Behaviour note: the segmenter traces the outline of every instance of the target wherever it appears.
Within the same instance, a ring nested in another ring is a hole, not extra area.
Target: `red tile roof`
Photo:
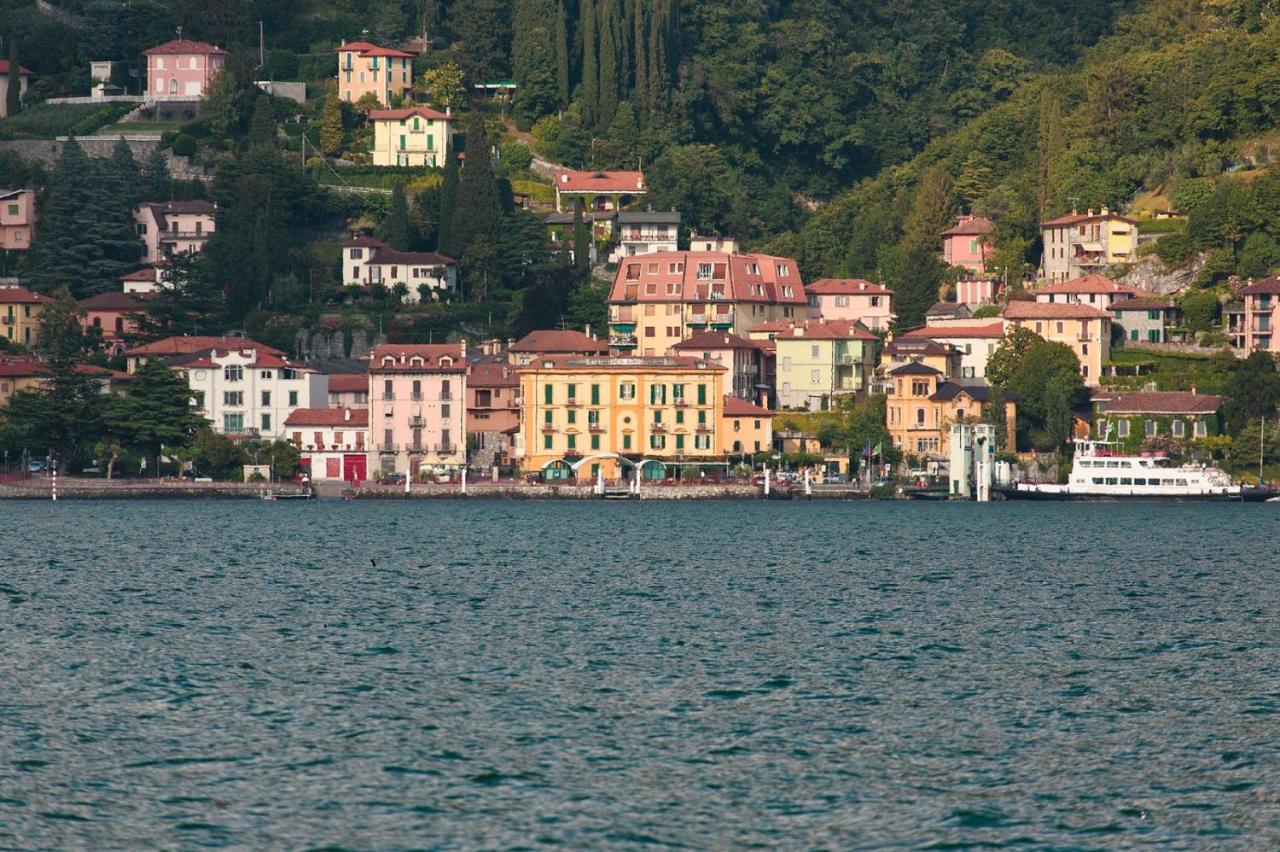
[[[1271,294],[1280,294],[1280,276],[1272,276],[1250,284],[1239,291],[1238,295]]]
[[[1004,336],[1003,322],[996,321],[989,324],[969,326],[951,325],[927,326],[906,331],[899,335],[899,339],[937,339],[960,338],[999,338]]]
[[[942,233],[942,237],[955,236],[978,236],[992,233],[995,229],[995,224],[985,217],[977,216],[967,216],[961,218],[958,224]]]
[[[1105,213],[1092,213],[1080,214],[1074,213],[1040,223],[1042,227],[1049,227],[1071,225],[1106,219],[1112,219],[1126,222],[1132,224],[1138,224],[1135,220],[1120,215],[1112,211]]]
[[[148,266],[123,275],[120,280],[125,281],[144,281],[153,283],[157,281],[157,271],[155,267]]]
[[[14,287],[2,286],[0,290],[0,304],[48,304],[54,300],[50,297],[34,293],[23,287]]]
[[[1222,405],[1224,398],[1220,396],[1204,395],[1188,392],[1103,392],[1095,391],[1092,400],[1099,405],[1099,411],[1111,414],[1208,414],[1216,412]]]
[[[416,58],[414,54],[392,48],[384,47],[361,41],[354,41],[345,43],[336,48],[336,52],[354,52],[361,56],[374,56],[399,57],[411,59]]]
[[[0,74],[7,75],[10,70],[9,60],[5,59],[0,61]],[[32,75],[34,72],[24,66],[19,65],[19,75]]]
[[[285,426],[327,427],[346,427],[355,429],[366,428],[369,423],[369,408],[299,408],[290,413],[284,423]]]
[[[758,254],[732,254],[725,252],[663,251],[627,258],[620,262],[609,295],[609,302],[704,302],[726,304],[738,302],[804,305],[807,299],[796,260],[789,258]]]
[[[417,106],[408,108],[381,110],[371,110],[367,116],[372,120],[401,120],[416,116],[427,119],[446,121],[455,121],[454,117],[426,106]]]
[[[90,297],[81,301],[80,306],[88,310],[103,311],[140,312],[145,308],[140,300],[129,294],[121,292],[107,292]]]
[[[738,348],[757,349],[760,341],[750,340],[728,331],[697,331],[671,348],[682,350],[704,350]]]
[[[370,373],[465,372],[468,366],[464,344],[382,344],[374,347],[369,357]]]
[[[791,323],[777,333],[776,341],[780,343],[791,340],[847,340],[878,341],[879,338],[859,322],[840,320],[829,320],[825,321],[812,320]]]
[[[195,336],[174,336],[142,345],[126,351],[126,355],[131,356],[155,355],[160,356],[187,355],[216,350],[226,351],[232,349],[254,349],[260,352],[280,356],[284,355],[282,351],[247,338],[233,337]]]
[[[774,411],[754,404],[749,401],[733,396],[724,396],[723,416],[734,417],[772,417],[776,415]]]
[[[805,290],[810,294],[819,295],[892,295],[892,291],[871,282],[860,279],[832,279],[828,278],[817,280],[805,286]]]
[[[203,55],[224,55],[225,51],[213,45],[193,40],[179,39],[170,41],[143,51],[144,55],[192,54]]]
[[[343,393],[368,392],[369,380],[367,374],[329,374],[328,379],[328,388],[331,393]]]
[[[1122,284],[1099,274],[1093,273],[1071,280],[1038,288],[1031,292],[1036,296],[1043,294],[1105,294],[1109,293],[1120,294],[1128,293],[1137,296],[1153,295],[1134,287]]]
[[[38,374],[41,364],[34,358],[19,356],[17,357],[0,357],[0,377],[13,378],[31,377]]]
[[[608,354],[608,344],[576,330],[533,330],[509,347],[509,351],[517,353],[556,354]]]
[[[1085,318],[1111,318],[1111,314],[1088,305],[1079,303],[1046,303],[1023,301],[1012,301],[1002,311],[1003,318],[1011,320]]]
[[[553,181],[558,192],[589,192],[635,194],[645,193],[646,189],[644,174],[640,171],[577,171],[565,169],[556,171]]]
[[[472,364],[468,373],[467,384],[469,388],[476,388],[515,387],[518,383],[515,373],[515,368],[505,362],[487,361],[481,361]]]

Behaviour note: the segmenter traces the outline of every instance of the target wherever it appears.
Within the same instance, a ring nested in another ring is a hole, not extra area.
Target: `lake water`
[[[453,502],[296,503],[0,503],[0,847],[486,847],[837,847],[1015,845],[1077,849],[1164,843],[1178,847],[1273,848],[1280,844],[1280,580],[1275,544],[1280,506],[1026,504]]]

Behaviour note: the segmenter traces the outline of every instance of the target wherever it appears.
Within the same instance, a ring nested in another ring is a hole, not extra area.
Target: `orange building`
[[[373,94],[383,107],[391,107],[393,97],[401,95],[412,86],[414,55],[404,51],[382,47],[363,41],[342,44],[338,49],[338,82],[340,99],[349,102],[358,101],[364,94]]]

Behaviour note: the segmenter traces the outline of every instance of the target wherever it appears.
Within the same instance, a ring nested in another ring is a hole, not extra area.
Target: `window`
[[[226,406],[243,406],[243,397],[244,395],[242,391],[224,391],[223,396],[223,404]]]
[[[816,385],[820,382],[820,371],[815,369],[810,371],[810,380],[811,384]]]
[[[930,392],[930,386],[928,380],[912,380],[912,396],[928,396]]]
[[[568,434],[566,439],[567,441],[567,449],[572,450],[576,449],[576,434]]]
[[[590,399],[592,405],[600,405],[600,386],[597,384],[591,384]]]
[[[640,279],[641,265],[638,263],[627,264],[626,275],[627,280],[636,280]]]
[[[593,450],[600,450],[600,436],[597,434],[592,434],[590,437],[590,448]]]
[[[224,431],[229,432],[235,432],[243,430],[243,414],[224,414]]]
[[[271,402],[271,391],[261,391],[261,405],[265,407],[270,406]]]
[[[441,414],[442,418],[449,418],[451,415],[451,406],[447,403],[443,403],[441,406]]]
[[[1194,422],[1193,430],[1195,438],[1202,438],[1207,436],[1207,423],[1201,419]]]
[[[238,382],[243,380],[243,367],[240,365],[228,365],[224,367],[224,380],[231,382]]]
[[[264,432],[269,432],[271,428],[271,415],[265,413],[261,415],[261,430]]]
[[[567,412],[567,423],[572,424],[576,423],[576,410],[570,408]]]
[[[1081,348],[1081,354],[1084,356],[1088,356],[1089,352],[1089,343],[1082,343]]]
[[[554,413],[550,410],[546,410],[544,413],[544,423],[550,426],[553,422]]]
[[[1095,429],[1095,433],[1099,438],[1106,439],[1109,424],[1107,419],[1100,419],[1096,421]]]
[[[685,421],[684,415],[685,413],[683,409],[677,409],[675,415],[677,424],[683,424]]]
[[[553,436],[549,433],[544,434],[544,438],[543,442],[544,448],[548,450],[552,449]]]
[[[1149,437],[1155,436],[1158,432],[1158,424],[1152,420],[1146,420],[1144,426],[1146,436]]]
[[[684,449],[684,442],[685,436],[682,434],[677,434],[675,437],[675,449],[679,451]]]
[[[663,384],[654,384],[650,386],[650,404],[665,404],[667,400],[667,387]]]
[[[710,449],[711,443],[711,435],[707,434],[699,434],[694,436],[694,445],[695,449],[705,450]]]
[[[663,411],[660,409],[654,411],[653,420],[654,424],[662,424],[663,420]]]
[[[699,263],[697,267],[697,272],[696,274],[698,279],[708,280],[711,279],[713,272],[713,265],[710,263]]]
[[[629,451],[632,447],[632,436],[629,434],[623,434],[623,451]]]
[[[650,449],[665,449],[666,441],[666,435],[654,434],[650,436]]]
[[[634,400],[636,393],[636,385],[633,383],[623,383],[619,385],[619,400]]]
[[[1185,436],[1185,423],[1181,420],[1174,420],[1172,424],[1172,436],[1180,438]]]
[[[296,407],[298,404],[298,391],[288,391],[288,405],[291,407]]]
[[[840,295],[835,297],[835,305],[838,307],[848,307],[849,300],[847,296]]]
[[[544,404],[549,405],[553,404],[553,386],[549,383],[544,386]]]

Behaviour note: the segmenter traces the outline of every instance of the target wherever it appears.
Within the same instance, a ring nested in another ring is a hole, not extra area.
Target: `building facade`
[[[466,393],[467,355],[465,342],[457,344],[382,344],[374,347],[369,357],[370,405],[370,467],[375,475],[406,474],[418,480],[426,473],[450,473],[460,471],[466,463]]]
[[[8,117],[7,99],[9,87],[10,65],[8,59],[2,59],[0,63],[0,118]],[[29,87],[32,71],[24,66],[19,65],[19,72],[18,76],[20,101],[25,99]]]
[[[232,437],[258,436],[273,439],[287,436],[285,424],[291,414],[299,408],[324,408],[327,401],[327,376],[277,355],[248,346],[238,348],[212,349],[202,356],[181,364],[178,368],[185,374],[195,403],[214,431]]]
[[[452,133],[453,117],[425,106],[415,106],[410,108],[371,111],[368,118],[374,129],[374,142],[371,150],[372,164],[378,166],[433,167],[446,165],[452,145]]]
[[[1102,310],[1108,310],[1113,303],[1136,298],[1153,298],[1154,294],[1115,281],[1099,274],[1089,274],[1069,281],[1043,286],[1032,291],[1036,301],[1049,304],[1087,304]]]
[[[1197,394],[1193,392],[1130,392],[1102,391],[1093,393],[1092,402],[1094,409],[1093,436],[1100,440],[1118,441],[1126,452],[1139,452],[1153,439],[1170,438],[1182,446],[1191,446],[1196,441],[1221,434],[1223,430],[1222,407],[1224,399],[1219,396]]]
[[[39,317],[45,306],[54,301],[48,297],[33,293],[25,288],[16,286],[0,286],[0,332],[11,343],[30,348],[39,342]]]
[[[366,373],[330,373],[328,377],[328,408],[367,408],[369,397],[369,381]]]
[[[1041,276],[1051,284],[1065,282],[1092,273],[1098,273],[1113,265],[1130,263],[1136,260],[1137,238],[1137,221],[1113,213],[1105,206],[1097,213],[1090,209],[1086,214],[1074,213],[1041,223],[1043,246]]]
[[[843,321],[808,321],[794,324],[775,335],[777,398],[779,406],[786,408],[804,408],[814,411],[830,409],[838,396],[867,393],[878,359],[880,339],[858,323]]]
[[[82,326],[86,331],[95,330],[110,349],[122,347],[125,340],[139,331],[140,326],[139,321],[145,313],[145,304],[129,294],[121,292],[111,292],[99,294],[81,301],[80,306],[84,313],[81,319]]]
[[[745,458],[760,453],[771,453],[773,446],[773,422],[776,412],[735,396],[726,396],[723,403],[722,422],[719,432],[719,453],[727,457]]]
[[[569,329],[541,329],[531,331],[519,340],[510,342],[506,350],[508,360],[515,366],[524,366],[541,357],[564,355],[593,356],[603,356],[609,354],[609,347],[605,342],[587,333]]]
[[[742,400],[753,401],[759,398],[763,391],[763,374],[762,351],[760,343],[726,331],[699,331],[674,346],[672,350],[676,355],[696,358],[726,368],[725,390],[729,395]]]
[[[968,272],[981,275],[988,272],[987,264],[994,250],[991,237],[995,230],[995,224],[985,217],[971,215],[961,215],[956,226],[942,232],[943,248],[943,262],[952,267],[962,268]]]
[[[34,191],[26,189],[10,190],[0,189],[0,250],[26,252],[30,247],[35,234],[36,216],[36,195]]]
[[[1156,299],[1148,298],[1136,298],[1113,302],[1110,307],[1110,311],[1113,315],[1114,334],[1120,343],[1153,343],[1158,344],[1167,342],[1167,330],[1175,325],[1178,312],[1177,306]]]
[[[147,60],[147,99],[152,100],[181,99],[199,99],[205,96],[214,77],[225,66],[226,52],[216,46],[192,40],[178,39],[142,51]]]
[[[567,169],[556,170],[553,178],[555,189],[555,205],[558,212],[572,212],[578,200],[583,202],[584,209],[595,211],[617,211],[627,204],[647,193],[647,185],[643,171],[578,171]]]
[[[619,242],[617,248],[608,256],[611,263],[620,262],[623,258],[659,252],[678,250],[678,234],[681,217],[677,211],[620,211],[615,216],[615,232]]]
[[[433,252],[408,252],[395,250],[386,244],[369,237],[359,237],[343,245],[343,282],[345,286],[368,289],[378,284],[394,291],[398,283],[406,286],[403,301],[410,304],[431,300],[445,294],[455,292],[457,287],[457,265],[455,259]]]
[[[808,311],[807,300],[795,260],[767,255],[691,252],[660,252],[624,260],[619,266],[609,296],[609,345],[616,351],[652,357],[661,356],[694,332],[703,330],[728,331],[741,335],[764,322],[801,320]]]
[[[518,383],[514,366],[501,355],[492,355],[472,363],[468,369],[466,414],[470,465],[478,467],[510,466],[520,422],[520,410],[518,396]]]
[[[517,370],[522,402],[517,458],[525,471],[542,473],[545,478],[631,478],[638,469],[643,479],[665,478],[671,468],[684,465],[723,467],[719,431],[723,410],[723,368],[699,359],[679,357],[640,358],[563,356],[540,359]]]
[[[1016,327],[1026,328],[1049,341],[1064,344],[1074,352],[1080,361],[1081,374],[1086,385],[1097,386],[1102,373],[1103,365],[1109,361],[1112,330],[1112,314],[1089,305],[1016,301],[1008,303],[1002,313],[1006,333]]]
[[[826,321],[835,320],[861,323],[872,331],[887,330],[896,318],[892,306],[893,293],[888,289],[861,279],[821,279],[806,286],[805,290],[811,318]]]
[[[904,453],[927,458],[943,459],[949,455],[952,424],[989,418],[993,401],[991,388],[986,385],[959,384],[950,376],[921,362],[910,362],[890,370],[886,404],[886,427],[895,446]],[[1006,432],[1004,438],[1007,447],[1014,448],[1016,440],[1016,400],[1004,399]]]
[[[1271,351],[1280,351],[1280,345],[1275,330],[1280,317],[1280,276],[1273,276],[1249,284],[1237,292],[1239,306],[1237,310],[1227,312],[1227,337],[1233,347],[1247,352],[1256,349]]]
[[[217,204],[201,200],[141,204],[134,211],[136,231],[144,246],[143,263],[158,264],[175,255],[199,253],[216,230]]]
[[[391,107],[394,99],[412,87],[412,66],[414,55],[404,51],[382,47],[364,41],[344,42],[337,50],[338,58],[338,87],[340,99],[352,104],[367,94],[372,94],[383,107]]]
[[[368,408],[300,408],[290,413],[284,424],[287,439],[299,449],[301,469],[314,481],[342,481],[357,484],[368,479]]]
[[[960,353],[960,367],[959,378],[964,379],[985,379],[988,360],[999,345],[1004,335],[1004,323],[998,320],[982,324],[964,325],[928,326],[906,332],[899,336],[897,340],[931,340],[951,347]]]

